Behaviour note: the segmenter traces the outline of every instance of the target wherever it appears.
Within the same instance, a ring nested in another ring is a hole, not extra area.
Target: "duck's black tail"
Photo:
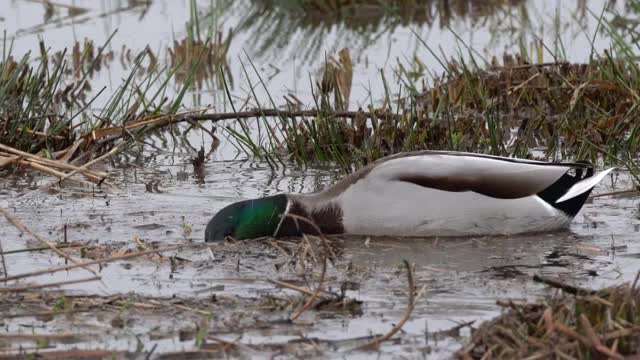
[[[607,174],[600,173],[594,177],[594,168],[591,163],[584,161],[578,161],[575,168],[570,168],[564,175],[550,186],[537,194],[542,199],[554,207],[562,211],[569,216],[574,217],[580,210],[586,201],[592,189]],[[577,164],[585,164],[581,167]]]

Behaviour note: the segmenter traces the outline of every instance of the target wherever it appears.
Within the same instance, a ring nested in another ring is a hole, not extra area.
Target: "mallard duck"
[[[314,234],[320,231],[324,234],[339,234],[410,237],[504,235],[550,231],[567,227],[582,207],[591,191],[613,168],[594,174],[593,165],[587,162],[565,163],[552,163],[459,152],[421,151],[397,154],[375,161],[323,191],[310,194],[283,194],[234,203],[220,210],[206,226],[205,241],[217,241],[229,236],[235,239],[246,239],[268,236],[279,237]],[[316,226],[302,218],[310,219]]]

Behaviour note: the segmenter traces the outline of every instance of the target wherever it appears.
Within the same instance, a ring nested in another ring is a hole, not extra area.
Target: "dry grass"
[[[537,279],[555,287],[562,289],[562,293],[538,303],[516,304],[512,302],[498,303],[508,309],[503,315],[482,325],[473,335],[471,341],[457,353],[458,358],[465,359],[567,359],[637,359],[637,354],[640,347],[640,292],[635,283],[618,286],[595,291],[574,287],[560,282],[537,277]]]

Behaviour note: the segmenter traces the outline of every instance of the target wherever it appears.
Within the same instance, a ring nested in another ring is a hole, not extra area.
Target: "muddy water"
[[[435,335],[462,322],[486,320],[499,314],[498,299],[531,300],[548,291],[531,280],[533,274],[553,276],[574,283],[596,287],[631,281],[640,267],[638,198],[602,197],[590,201],[565,233],[498,238],[446,239],[343,238],[344,250],[328,273],[328,287],[338,290],[344,283],[353,284],[344,294],[362,302],[362,313],[337,313],[329,311],[309,311],[294,325],[281,324],[296,308],[264,311],[261,302],[269,296],[283,297],[297,295],[265,281],[277,279],[305,283],[303,279],[319,275],[320,265],[304,273],[297,267],[283,265],[287,259],[272,247],[251,242],[172,252],[180,258],[177,264],[164,260],[141,258],[108,264],[101,268],[102,281],[64,286],[67,294],[109,296],[122,293],[149,299],[171,298],[204,301],[214,295],[238,297],[239,304],[219,312],[208,325],[208,335],[252,345],[263,344],[267,348],[246,348],[239,353],[248,356],[270,356],[282,350],[274,346],[290,346],[303,338],[315,338],[325,354],[369,357],[367,352],[353,352],[355,339],[386,332],[403,316],[406,304],[407,277],[401,262],[406,259],[415,265],[416,285],[426,291],[397,340],[381,346],[382,355],[403,354],[412,357],[448,358],[469,333],[465,328],[457,338]],[[51,241],[62,242],[66,225],[67,241],[87,243],[87,257],[106,256],[100,249],[137,249],[141,244],[148,247],[202,242],[205,224],[216,211],[233,201],[282,192],[314,192],[336,181],[336,169],[289,169],[275,173],[264,163],[210,159],[205,164],[204,179],[195,178],[188,149],[129,151],[104,168],[110,171],[117,189],[78,192],[72,188],[51,194],[27,190],[52,179],[36,178],[27,184],[24,178],[17,183],[6,180],[0,182],[1,204],[34,231]],[[101,348],[131,351],[156,347],[155,354],[195,349],[193,336],[181,339],[177,334],[192,328],[206,316],[195,314],[172,315],[169,319],[158,314],[138,314],[132,311],[131,322],[122,328],[110,325],[114,312],[95,312],[46,320],[26,317],[0,320],[7,333],[79,332],[93,334],[90,339],[48,344],[54,348]],[[64,264],[64,260],[47,253],[21,253],[6,256],[10,275]],[[21,233],[1,219],[0,236],[5,250],[21,249],[36,244],[31,237]],[[18,284],[46,283],[87,277],[80,269],[28,278]],[[596,190],[600,192],[629,186],[624,173],[609,178]],[[151,159],[143,169],[135,163],[140,159]],[[157,190],[146,191],[148,182],[158,183]],[[16,307],[7,311],[20,313]]]

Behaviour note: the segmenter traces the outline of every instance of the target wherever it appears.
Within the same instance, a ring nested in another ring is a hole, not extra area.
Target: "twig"
[[[329,249],[321,230],[316,223],[311,220],[304,217],[293,214],[288,214],[285,216],[293,218],[296,222],[299,220],[305,222],[314,228],[318,235],[321,239],[325,248],[325,251],[322,271],[319,284],[314,293],[308,290],[288,283],[277,280],[267,280],[270,282],[311,296],[302,308],[291,317],[291,321],[295,320],[312,305],[313,301],[318,297],[320,292],[323,292],[331,295],[337,298],[336,294],[323,290],[322,288],[326,274],[328,255],[327,249]]]
[[[0,253],[3,269],[4,276],[5,280],[5,284],[7,281],[8,273],[6,263],[4,250],[3,249],[1,239],[0,241]]]
[[[640,279],[640,269],[636,274],[634,281],[632,284],[631,289],[631,293],[635,292],[637,284]]]
[[[278,280],[268,279],[267,281],[276,285],[278,285],[282,287],[297,291],[304,294],[311,296],[315,295],[312,291],[289,283]]]
[[[454,326],[451,328],[438,331],[429,334],[430,337],[436,338],[437,336],[456,337],[460,337],[459,333],[462,328],[468,327],[472,329],[472,325],[474,324],[476,320],[470,320],[472,321],[458,323]]]
[[[314,292],[310,290],[279,280],[268,279],[265,281],[288,289],[300,292],[300,293],[312,296]],[[330,296],[336,299],[340,299],[342,297],[338,294],[330,291],[324,290],[320,290],[324,294]],[[330,300],[324,296],[323,299]]]
[[[65,285],[95,281],[101,280],[101,276],[95,276],[93,277],[79,279],[62,281],[44,284],[26,285],[27,286],[16,287],[0,288],[0,293],[20,292],[37,289],[52,287],[57,287]]]
[[[215,139],[216,138],[214,134],[208,129],[203,126],[203,125],[196,121],[191,119],[188,119],[187,122],[188,122],[193,126],[198,128],[208,134],[213,139]]]
[[[127,358],[127,353],[120,351],[96,349],[71,349],[69,350],[64,350],[46,351],[38,350],[37,355],[33,355],[33,357],[43,359],[108,359]],[[17,348],[18,354],[7,354],[7,356],[2,358],[3,360],[18,359],[31,358],[33,354],[25,354],[22,348]]]
[[[206,315],[207,316],[212,314],[211,312],[197,309],[182,305],[178,304],[174,304],[174,307],[181,310],[185,311],[194,312],[202,315]]]
[[[20,155],[13,155],[10,153],[4,152],[0,152],[0,156],[4,158],[10,158],[14,157],[22,159],[24,161],[32,162],[47,166],[48,167],[57,168],[65,170],[78,170],[79,167],[68,163],[68,162],[61,159],[59,160],[50,160],[52,159],[36,156],[28,157]],[[105,173],[86,169],[80,172],[95,182],[103,181],[101,180],[108,175]],[[52,156],[56,157],[56,153],[53,153]]]
[[[376,113],[356,111],[347,111],[329,112],[314,110],[288,111],[272,109],[262,109],[262,110],[238,112],[203,114],[195,114],[179,117],[174,121],[202,120],[217,121],[258,117],[317,117],[323,115],[346,118],[354,118],[363,116],[366,118],[378,118],[387,117],[395,119],[400,117],[399,115],[388,113]]]
[[[5,251],[4,253],[0,248],[0,254],[3,255],[8,255],[12,254],[30,252],[34,252],[46,250],[50,250],[50,247],[38,247],[36,248],[28,248],[13,250]],[[60,244],[58,245],[54,245],[55,247],[59,249],[68,248],[74,248],[86,246],[83,244]]]
[[[18,156],[14,156],[0,152],[0,168],[7,166],[19,160],[20,159]]]
[[[560,322],[554,322],[553,328],[558,330],[566,335],[579,341],[583,343],[584,344],[589,345],[591,344],[589,340],[587,338]]]
[[[607,333],[602,336],[602,338],[606,341],[623,337],[629,336],[635,333],[640,333],[640,327],[636,327],[620,329],[621,330],[615,330],[611,332]]]
[[[241,336],[235,339],[236,340],[229,341],[213,336],[208,336],[207,339],[221,343],[223,346],[222,351],[226,353],[227,349],[235,347],[236,348],[240,348],[246,350],[253,350],[253,346],[244,344],[237,342],[240,340]]]
[[[99,184],[106,178],[107,174],[102,173],[98,173],[88,169],[82,171],[78,170],[78,167],[65,162],[59,161],[54,161],[55,164],[50,164],[41,160],[37,159],[24,159],[23,161],[40,164],[52,168],[58,168],[58,169],[74,171],[75,170],[80,173],[87,177],[92,183]],[[63,172],[64,176],[67,174]]]
[[[151,350],[146,354],[145,359],[145,360],[149,360],[155,351],[158,345],[157,341],[153,346]]]
[[[331,258],[329,258],[333,266],[334,264],[333,259],[335,258],[335,254],[328,245],[326,241],[326,238],[323,233],[319,226],[313,221],[305,217],[294,214],[286,214],[286,216],[291,218],[297,221],[302,221],[308,224],[313,227],[317,234],[315,235],[319,236],[323,243],[323,247],[325,248],[325,251],[331,254]]]
[[[80,334],[68,333],[63,333],[41,334],[26,334],[4,333],[0,333],[0,339],[8,339],[19,340],[21,339],[26,340],[49,339],[67,339],[80,338],[81,336]]]
[[[288,214],[290,213],[286,214],[286,217],[289,217],[297,221],[299,220],[304,222],[311,226],[312,226],[319,236],[323,236],[323,234],[321,230],[315,222],[305,217],[294,214]]]
[[[58,184],[62,185],[62,182],[79,172],[81,169],[85,169],[92,165],[96,163],[104,160],[112,156],[118,152],[121,146],[128,143],[128,141],[122,141],[117,145],[112,148],[109,152],[81,166],[76,170],[70,172],[60,178],[59,180],[51,182],[42,186],[37,189],[25,194],[19,197],[28,196],[39,191],[46,190]]]
[[[55,3],[49,0],[27,0],[28,2],[41,4],[48,5],[52,5],[60,8],[73,10],[78,8],[77,6],[65,4],[59,2],[55,2]],[[55,113],[50,115],[55,116]],[[55,135],[47,135],[50,136],[57,136]]]
[[[74,170],[77,172],[81,172],[93,181],[101,182],[107,174],[102,174],[102,179],[92,174],[93,173],[85,168],[80,168],[70,164],[49,159],[34,155],[11,147],[0,143],[0,149],[32,160],[45,165],[49,166]]]
[[[561,289],[567,293],[575,295],[581,294],[582,295],[586,294],[591,295],[596,293],[596,291],[575,286],[563,283],[559,281],[551,279],[537,275],[534,275],[533,279],[534,281],[543,283],[552,287]]]
[[[71,158],[73,155],[81,145],[85,143],[85,138],[81,138],[69,147],[63,150],[62,151],[63,156],[59,158],[59,160],[64,162],[68,162],[72,159]]]
[[[290,256],[281,246],[277,244],[278,243],[272,240],[270,240],[266,242],[275,248],[279,251],[286,257],[290,257]]]
[[[314,264],[317,264],[318,260],[317,261],[316,251],[313,249],[317,246],[308,238],[310,237],[306,235],[308,234],[303,234],[303,242],[305,245],[305,252],[303,258],[304,259],[306,259],[306,254],[309,253],[313,259]],[[320,236],[321,240],[323,239],[322,235],[321,237]]]
[[[414,294],[415,288],[413,274],[411,266],[407,260],[403,260],[404,264],[407,270],[408,288],[409,292],[408,293],[409,298],[407,307],[404,315],[402,319],[386,334],[382,336],[374,338],[373,340],[366,344],[357,349],[373,348],[377,348],[381,342],[388,340],[401,330],[404,325],[410,318],[415,306],[415,301],[416,299]]]
[[[170,251],[180,249],[190,245],[178,245],[176,246],[172,246],[139,252],[99,259],[78,264],[66,265],[32,272],[9,276],[6,280],[13,280],[35,276],[62,271],[73,269],[81,267],[128,259],[155,253]],[[203,246],[199,244],[196,244],[192,247]]]
[[[46,138],[50,138],[60,140],[66,140],[66,138],[62,136],[58,135],[51,135],[43,132],[35,131],[27,129],[20,128],[16,128],[17,131],[22,132],[24,132],[33,135]]]
[[[299,219],[304,221],[308,223],[314,227],[320,238],[322,242],[323,246],[325,250],[323,254],[323,264],[319,281],[317,288],[301,309],[300,309],[289,319],[294,322],[303,313],[310,308],[315,300],[318,296],[322,289],[325,279],[329,254],[329,247],[323,234],[320,228],[312,220],[292,214],[286,214],[295,219]],[[305,236],[305,240],[309,243],[312,254],[314,253],[310,243],[307,237]],[[315,262],[315,254],[314,257]]]
[[[40,242],[48,247],[53,251],[60,256],[81,267],[88,271],[97,276],[97,272],[75,259],[69,255],[58,249],[51,243],[42,238],[38,235],[33,232],[29,229],[17,219],[6,210],[0,206],[0,212],[4,215],[6,219],[22,232],[29,234]],[[10,279],[10,277],[6,277],[5,280],[6,281]]]
[[[258,117],[317,117],[323,115],[331,116],[339,118],[354,118],[363,116],[366,118],[386,118],[396,120],[402,118],[399,115],[385,112],[375,113],[357,111],[351,111],[329,112],[316,110],[288,111],[272,109],[261,109],[261,110],[238,112],[202,114],[202,110],[196,110],[173,115],[165,115],[137,120],[127,123],[123,128],[122,126],[100,129],[99,134],[97,132],[90,134],[95,141],[98,138],[111,137],[109,141],[121,138],[124,131],[131,130],[149,125],[162,126],[180,122],[189,122],[206,120],[215,122],[217,121],[243,119]]]
[[[50,311],[39,312],[29,313],[25,313],[15,314],[3,315],[6,319],[10,318],[33,317],[42,317],[62,315],[77,313],[82,312],[87,312],[92,311],[89,309],[73,309],[69,310],[57,311],[58,310]]]
[[[24,160],[17,160],[16,162],[20,165],[30,167],[35,170],[51,175],[58,178],[63,178],[66,174],[47,166],[40,163],[34,161]],[[72,180],[84,186],[89,187],[93,186],[91,183],[82,179],[74,179]]]
[[[3,348],[3,355],[2,360],[18,359],[22,360],[22,358],[17,357],[26,355],[26,351],[36,350],[41,356],[43,354],[45,349],[55,349],[56,346],[51,344],[46,346],[26,346],[18,345],[18,347],[7,347]],[[13,352],[17,352],[19,354],[10,354]]]
[[[311,307],[313,303],[320,293],[324,284],[326,274],[327,266],[327,260],[328,254],[325,253],[323,259],[323,264],[319,281],[318,286],[302,308],[299,309],[295,314],[291,316],[290,321],[294,321],[307,310]]]

